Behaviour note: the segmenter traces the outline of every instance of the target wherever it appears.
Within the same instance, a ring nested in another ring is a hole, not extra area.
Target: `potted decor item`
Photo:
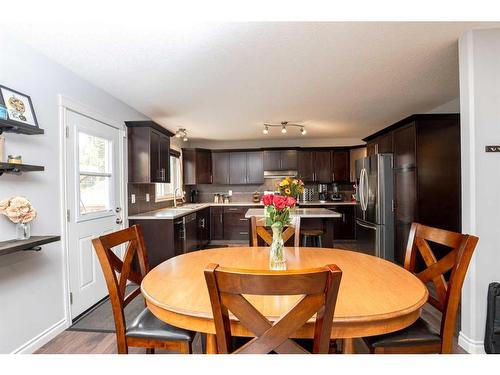
[[[289,177],[285,177],[284,179],[279,182],[278,187],[281,194],[287,197],[293,197],[298,201],[299,197],[304,191],[304,183],[301,179]]]
[[[0,214],[4,215],[14,223],[16,224],[16,238],[20,240],[30,239],[30,222],[36,217],[37,213],[35,209],[27,199],[23,197],[17,196],[4,200],[0,202]]]
[[[273,236],[270,252],[270,268],[279,270],[286,269],[286,261],[284,253],[283,229],[290,224],[290,209],[296,206],[296,202],[295,198],[282,196],[280,195],[268,194],[263,196],[262,201],[265,206],[266,214],[266,225],[271,227]]]

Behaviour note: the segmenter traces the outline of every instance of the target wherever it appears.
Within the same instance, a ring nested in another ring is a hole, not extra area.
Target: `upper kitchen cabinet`
[[[388,134],[383,134],[373,139],[367,143],[367,154],[368,156],[380,153],[393,153],[393,137],[392,133],[386,133]]]
[[[230,184],[229,171],[229,166],[230,152],[212,152],[212,162],[213,184],[226,185]]]
[[[170,165],[169,160],[170,138],[174,134],[153,121],[126,121],[128,140],[128,181],[134,183],[170,183]]]
[[[333,175],[331,151],[327,150],[303,150],[299,151],[298,164],[298,175],[306,182],[331,183],[333,180]]]
[[[331,152],[332,156],[332,165],[333,173],[332,178],[334,182],[348,182],[350,179],[350,163],[349,150],[335,150]]]
[[[264,164],[264,170],[269,171],[294,170],[297,170],[297,159],[298,151],[293,149],[289,149],[287,150],[266,150],[263,152]]]
[[[212,157],[213,179],[214,183],[223,185],[260,184],[264,183],[264,176],[263,151],[232,151],[230,152],[213,152]]]
[[[188,148],[182,150],[183,172],[184,184],[188,185],[205,184],[211,184],[213,180],[212,171],[212,154],[210,150],[206,149],[195,148],[193,149]]]

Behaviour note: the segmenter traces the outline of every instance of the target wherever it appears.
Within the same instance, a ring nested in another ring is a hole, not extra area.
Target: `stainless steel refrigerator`
[[[357,250],[371,255],[374,255],[394,262],[394,236],[393,189],[392,154],[379,154],[366,157],[355,161],[358,187],[358,203],[356,206],[356,245]]]

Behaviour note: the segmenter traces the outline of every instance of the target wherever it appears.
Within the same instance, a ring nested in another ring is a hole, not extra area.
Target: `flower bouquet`
[[[7,216],[7,218],[16,224],[17,239],[26,239],[30,238],[30,222],[36,217],[37,213],[35,209],[26,198],[17,196],[1,201],[0,202],[0,214]]]
[[[286,269],[286,261],[284,255],[283,231],[284,227],[290,224],[290,209],[296,206],[296,201],[293,197],[289,197],[278,195],[269,194],[263,196],[262,201],[265,206],[266,214],[266,225],[271,227],[273,235],[273,240],[271,245],[270,258],[270,269]]]
[[[281,194],[288,197],[293,197],[297,199],[299,195],[304,192],[304,182],[298,178],[286,177],[278,183],[278,187]]]

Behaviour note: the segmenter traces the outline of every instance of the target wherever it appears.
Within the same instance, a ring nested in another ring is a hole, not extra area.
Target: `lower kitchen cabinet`
[[[210,240],[224,240],[224,225],[223,216],[224,214],[223,207],[219,206],[210,207]]]
[[[198,248],[202,248],[207,245],[210,241],[210,231],[211,227],[210,225],[211,219],[211,215],[210,208],[206,208],[196,212],[197,218],[198,227],[197,234],[197,244]]]
[[[334,220],[334,240],[355,240],[355,211],[354,213],[355,205],[335,205],[335,210],[343,216],[338,219]]]
[[[233,206],[229,207],[223,207],[224,211],[223,223],[224,231],[224,240],[236,240],[249,241],[249,220],[245,218],[245,214],[250,207],[244,206]]]
[[[149,268],[151,269],[168,259],[172,258],[176,255],[174,243],[174,229],[173,220],[153,220],[143,219],[141,220],[129,220],[129,226],[140,225],[142,229],[148,258]],[[134,269],[138,269],[138,265],[135,266]]]

